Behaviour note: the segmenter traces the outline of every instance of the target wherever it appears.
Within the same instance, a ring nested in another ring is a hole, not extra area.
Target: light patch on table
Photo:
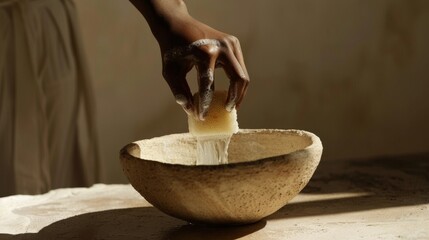
[[[0,233],[18,234],[19,233],[34,233],[39,231],[44,227],[54,222],[83,213],[123,208],[147,206],[151,206],[147,202],[143,201],[140,195],[133,188],[124,188],[123,185],[109,185],[97,184],[90,188],[77,188],[53,190],[46,194],[33,196],[22,195],[0,198],[0,217],[1,215]]]

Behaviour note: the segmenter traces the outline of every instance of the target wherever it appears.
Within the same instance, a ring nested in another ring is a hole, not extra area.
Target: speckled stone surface
[[[279,239],[317,239],[321,240],[344,239],[404,239],[429,240],[429,154],[417,155],[336,161],[321,161],[316,173],[303,191],[287,205],[274,214],[255,224],[238,227],[212,227],[192,225],[164,214],[150,205],[129,185],[96,185],[90,188],[60,189],[43,195],[33,196],[13,196],[0,199],[0,239],[104,239],[108,240],[125,239],[155,239],[199,240],[220,239],[270,240]]]

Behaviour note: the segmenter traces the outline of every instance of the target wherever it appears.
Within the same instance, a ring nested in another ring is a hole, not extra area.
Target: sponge
[[[210,105],[206,116],[204,121],[197,120],[192,116],[188,114],[188,124],[189,132],[196,137],[210,137],[222,135],[231,135],[238,132],[239,129],[237,119],[237,113],[235,107],[230,113],[225,109],[225,105],[227,97],[227,91],[215,91],[213,95],[213,99]],[[194,96],[194,102],[197,107],[198,105],[198,92]]]

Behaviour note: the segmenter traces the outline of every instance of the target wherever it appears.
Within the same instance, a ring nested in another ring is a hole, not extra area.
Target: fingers
[[[231,112],[234,108],[234,107],[238,108],[242,101],[246,93],[248,86],[249,82],[249,78],[246,70],[241,52],[241,50],[235,50],[230,49],[226,54],[226,61],[223,66],[226,73],[230,79],[230,85],[226,105],[226,109]],[[238,56],[237,58],[236,53]]]
[[[198,74],[199,97],[198,114],[198,120],[204,120],[207,114],[208,110],[213,98],[214,88],[215,88],[214,81],[214,72],[216,65],[216,57],[212,56],[208,61],[203,61],[196,65]]]
[[[186,74],[189,70],[187,68],[183,68],[183,66],[179,66],[179,64],[171,62],[166,62],[163,67],[163,75],[169,86],[174,96],[176,101],[183,109],[188,115],[194,115],[193,111],[194,107],[192,94],[186,79]]]
[[[207,114],[210,105],[212,101],[215,87],[214,82],[214,71],[217,63],[221,64],[230,79],[230,85],[227,99],[225,107],[229,111],[239,107],[246,93],[249,82],[249,78],[239,42],[235,37],[229,36],[220,41],[213,39],[202,39],[194,42],[184,48],[174,49],[164,54],[164,65],[163,74],[169,85],[177,101],[188,114],[196,114],[193,116],[200,120],[204,120]],[[198,97],[198,107],[193,101],[192,94],[186,80],[186,75],[194,65],[197,69],[198,75],[199,96]],[[218,56],[220,61],[218,62]]]

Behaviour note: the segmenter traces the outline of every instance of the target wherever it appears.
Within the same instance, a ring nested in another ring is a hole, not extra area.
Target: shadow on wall
[[[309,216],[316,216],[404,206],[420,205],[429,203],[429,153],[416,155],[395,157],[387,157],[365,160],[359,159],[347,161],[322,161],[318,169],[302,194],[363,193],[363,196],[291,203],[267,218],[268,222],[273,219],[291,219]],[[153,207],[144,207],[140,208],[134,208],[111,210],[89,213],[76,216],[56,222],[46,227],[36,234],[9,235],[0,235],[0,239],[79,239],[173,239],[181,240],[204,239],[208,240],[212,239],[229,240],[240,238],[258,231],[264,228],[268,223],[264,220],[252,225],[233,227],[212,227],[188,224],[183,221],[168,216]]]

